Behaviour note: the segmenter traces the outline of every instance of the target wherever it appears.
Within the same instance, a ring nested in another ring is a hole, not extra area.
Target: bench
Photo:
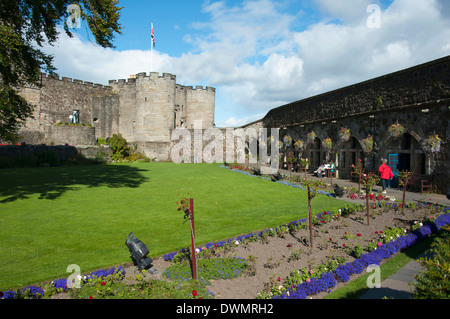
[[[351,175],[350,181],[352,182],[356,181],[354,182],[357,182],[359,181],[359,173],[354,171],[353,172],[352,170]]]
[[[420,191],[421,194],[426,193],[431,193],[433,190],[432,176],[420,174],[411,175],[407,188],[414,191]],[[398,188],[401,189],[401,187],[399,184]]]

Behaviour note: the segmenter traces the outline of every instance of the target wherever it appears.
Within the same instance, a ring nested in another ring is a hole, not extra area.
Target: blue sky
[[[150,71],[150,23],[154,24],[156,47],[153,51],[153,72],[176,74],[178,84],[212,86],[216,88],[216,125],[220,127],[237,126],[262,118],[271,108],[399,70],[445,56],[450,55],[450,0],[237,0],[161,1],[121,0],[123,34],[116,37],[114,49],[103,49],[94,44],[84,24],[76,30],[74,38],[68,38],[62,31],[57,45],[44,47],[45,51],[54,55],[59,75],[105,84],[112,79],[127,78],[133,74]]]

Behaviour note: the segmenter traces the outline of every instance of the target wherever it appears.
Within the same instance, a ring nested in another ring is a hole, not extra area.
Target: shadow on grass
[[[70,166],[39,168],[30,168],[6,170],[0,170],[0,203],[6,203],[15,201],[19,199],[26,199],[35,194],[39,194],[39,199],[55,200],[70,190],[76,190],[82,186],[90,188],[99,187],[122,188],[137,188],[148,179],[141,173],[147,171],[136,167],[125,165],[110,165],[102,164],[100,165]]]

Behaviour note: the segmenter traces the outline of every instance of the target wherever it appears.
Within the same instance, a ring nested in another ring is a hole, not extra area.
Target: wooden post
[[[359,166],[359,170],[358,185],[358,196],[360,196],[360,190],[362,170],[362,165]]]
[[[193,280],[197,280],[197,265],[196,261],[195,240],[195,236],[194,217],[193,198],[190,198],[190,218],[191,236],[191,240],[192,248],[191,246],[192,254],[191,252],[192,270],[192,276]]]
[[[365,195],[366,203],[367,219],[367,225],[369,226],[370,215],[369,208],[369,191],[368,182],[369,174],[367,174],[366,177],[366,192],[365,190],[366,197]]]
[[[310,237],[310,248],[313,248],[313,236],[312,221],[311,204],[310,186],[308,183],[308,199],[309,215],[309,219]]]

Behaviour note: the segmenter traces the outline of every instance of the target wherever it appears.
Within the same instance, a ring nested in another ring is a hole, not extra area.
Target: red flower
[[[378,231],[375,231],[375,234],[378,234]]]
[[[362,235],[359,233],[356,235],[359,237]]]
[[[276,279],[279,281],[281,281],[281,278],[279,277]]]
[[[329,240],[332,241],[332,238],[330,236]]]
[[[192,293],[193,297],[196,297],[198,294],[196,290],[193,290]]]
[[[325,221],[323,220],[321,220],[321,223],[325,223]]]
[[[343,247],[346,247],[345,243],[344,245],[343,243]]]
[[[101,283],[101,286],[105,286],[106,284],[103,280]]]
[[[91,296],[89,296],[89,299],[93,299],[93,297]]]

